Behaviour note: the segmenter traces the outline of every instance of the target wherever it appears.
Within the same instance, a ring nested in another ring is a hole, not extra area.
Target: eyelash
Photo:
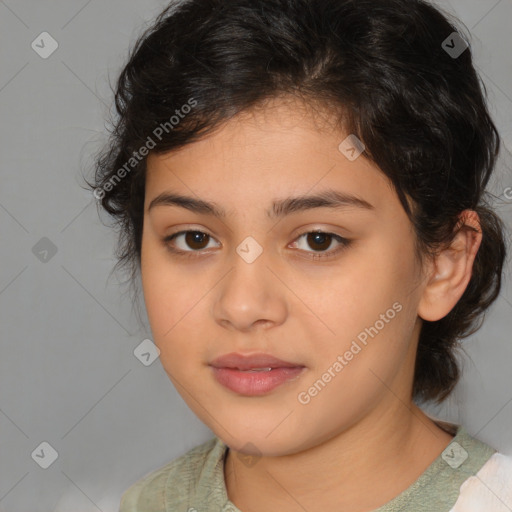
[[[306,235],[313,234],[319,234],[331,236],[337,241],[338,241],[340,245],[337,249],[330,251],[317,252],[316,254],[314,251],[312,256],[308,256],[309,259],[316,260],[327,258],[335,256],[344,250],[351,244],[352,240],[347,239],[333,233],[317,230],[315,231],[308,231],[299,235],[294,241],[298,240]],[[210,234],[197,230],[185,230],[173,234],[164,238],[163,241],[167,250],[180,257],[191,258],[201,257],[201,250],[197,251],[183,251],[175,248],[170,244],[174,239],[181,235],[189,233],[199,233],[212,238]],[[323,255],[327,253],[327,257]]]

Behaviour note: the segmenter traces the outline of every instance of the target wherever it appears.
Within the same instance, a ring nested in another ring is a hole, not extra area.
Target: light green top
[[[126,490],[122,497],[119,512],[242,512],[228,499],[224,477],[224,459],[228,448],[218,437],[214,438],[192,449],[185,454],[159,469],[148,474]],[[459,495],[461,485],[470,477],[476,474],[496,451],[492,448],[469,435],[463,427],[454,426],[452,432],[456,434],[449,446],[444,450],[412,485],[386,504],[378,508],[374,512],[419,511],[426,512],[448,512],[455,503]]]

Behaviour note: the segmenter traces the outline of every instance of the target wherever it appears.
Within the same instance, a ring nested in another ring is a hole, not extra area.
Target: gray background
[[[92,195],[83,186],[82,176],[91,176],[92,157],[105,141],[105,120],[113,102],[110,88],[135,38],[167,3],[162,0],[145,0],[140,2],[85,0],[0,0],[0,151],[1,159],[0,220],[0,352],[0,512],[70,512],[117,511],[121,494],[131,483],[211,437],[211,433],[189,410],[171,384],[158,359],[148,367],[134,356],[134,349],[151,333],[138,326],[129,294],[119,275],[109,275],[114,263],[115,233],[100,222]],[[470,433],[512,455],[512,345],[511,341],[512,315],[511,263],[509,257],[501,296],[488,312],[482,329],[466,341],[465,375],[453,396],[441,407],[427,409],[442,418],[464,424]],[[438,4],[457,15],[471,32],[476,65],[488,89],[491,109],[505,144],[492,188],[498,199],[497,208],[507,224],[508,247],[512,222],[512,199],[503,193],[512,183],[512,0],[454,0]],[[60,45],[50,57],[43,60],[30,44],[46,30]],[[46,441],[58,452],[58,457],[46,470],[39,466],[52,454],[39,444]]]

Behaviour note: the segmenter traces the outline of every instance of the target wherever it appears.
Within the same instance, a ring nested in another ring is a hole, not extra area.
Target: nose
[[[232,267],[221,281],[215,292],[212,313],[216,322],[225,328],[247,332],[259,328],[267,329],[281,324],[285,321],[288,311],[286,288],[273,272],[264,252],[250,263],[238,254],[232,259]]]

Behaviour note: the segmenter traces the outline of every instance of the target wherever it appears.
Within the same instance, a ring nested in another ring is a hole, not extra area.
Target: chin
[[[311,436],[303,430],[299,429],[295,432],[291,431],[290,429],[279,431],[280,427],[276,428],[277,422],[270,423],[262,428],[248,427],[244,425],[229,423],[228,429],[229,433],[217,424],[208,426],[214,433],[219,438],[234,451],[256,456],[281,456],[293,454],[308,448],[316,443],[311,442]]]

